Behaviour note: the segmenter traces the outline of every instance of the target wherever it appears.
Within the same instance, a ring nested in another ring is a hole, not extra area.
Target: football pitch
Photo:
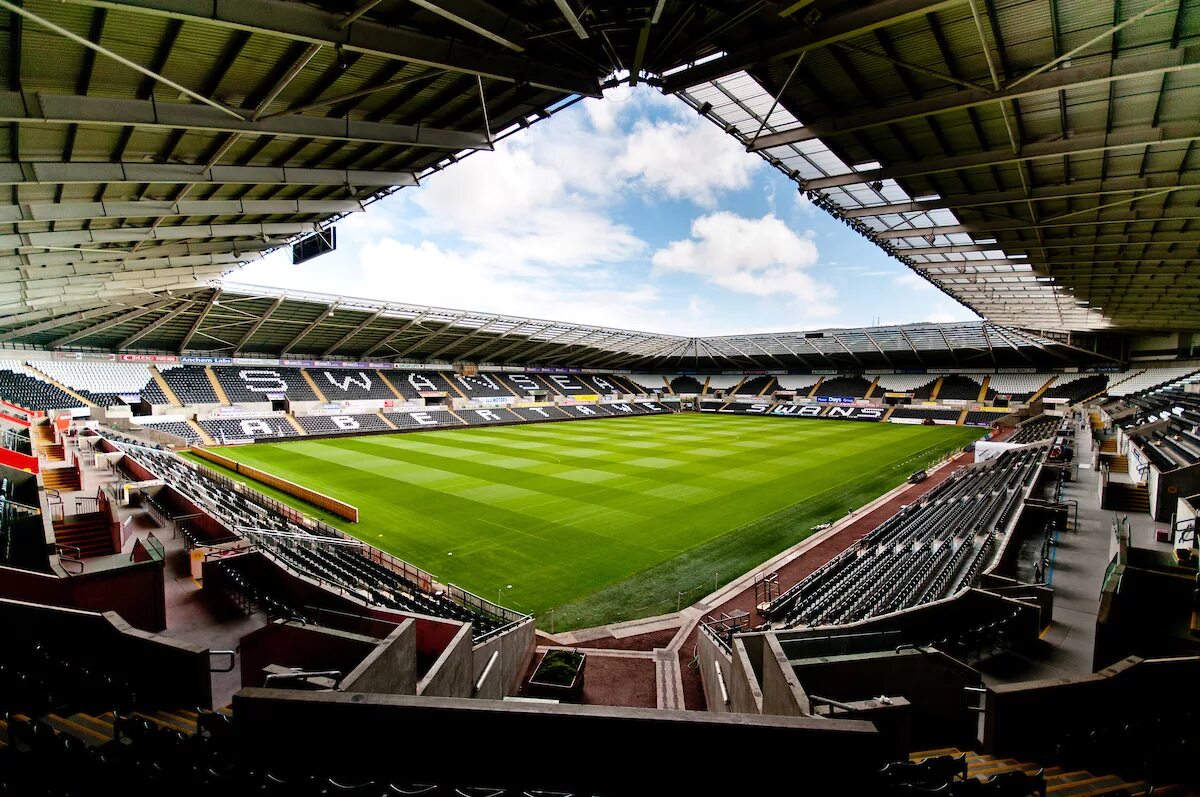
[[[223,448],[220,453],[357,506],[361,521],[354,525],[255,483],[257,488],[477,595],[539,616],[539,626],[558,631],[666,612],[690,603],[807,536],[814,525],[834,520],[904,481],[910,473],[982,436],[983,429],[688,413],[683,414],[325,439]]]

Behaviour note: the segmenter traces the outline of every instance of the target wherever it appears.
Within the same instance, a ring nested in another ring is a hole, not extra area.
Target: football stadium
[[[0,656],[0,795],[169,794],[580,796],[768,793],[1030,797],[1200,794],[1200,210],[1200,0],[954,0],[0,0],[0,177]],[[683,753],[653,766],[637,749]]]

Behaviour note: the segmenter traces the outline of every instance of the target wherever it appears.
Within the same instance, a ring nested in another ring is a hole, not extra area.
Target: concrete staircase
[[[204,370],[214,392],[221,404],[227,406],[232,404],[227,394],[224,390],[211,367],[206,366]]]
[[[80,477],[75,467],[63,467],[61,468],[49,468],[41,471],[43,485],[48,489],[63,491],[77,491],[81,489]]]
[[[200,438],[206,445],[216,445],[217,443],[206,430],[195,421],[187,418],[186,423]]]
[[[61,521],[55,521],[53,527],[57,544],[78,548],[83,558],[106,555],[115,553],[111,533],[111,521],[108,514],[103,512],[97,512],[70,516]]]
[[[1145,485],[1133,485],[1114,482],[1110,482],[1105,493],[1105,508],[1123,512],[1147,514],[1150,510],[1150,504],[1148,490]]]
[[[328,403],[328,400],[316,382],[309,373],[307,369],[302,368],[300,370],[303,378],[310,388],[322,403]]]
[[[150,364],[149,371],[153,380],[161,391],[173,406],[183,406],[172,389],[156,366]]]
[[[1139,780],[1126,780],[1116,775],[1098,775],[1086,770],[1070,770],[1059,767],[1042,767],[1038,764],[999,756],[983,755],[967,751],[967,777],[983,780],[999,774],[1016,771],[1032,774],[1042,771],[1045,780],[1047,797],[1114,797],[1119,794],[1140,795],[1149,793],[1150,784]],[[915,753],[910,756],[911,761],[919,761],[931,757],[963,755],[957,748],[943,748]],[[1193,793],[1180,786],[1155,786],[1152,793],[1156,796],[1184,797]]]
[[[931,401],[936,401],[944,382],[944,377],[939,377],[931,391],[929,399]]]
[[[987,396],[987,392],[990,384],[990,374],[984,376],[980,391],[976,401],[981,403],[985,401]]]

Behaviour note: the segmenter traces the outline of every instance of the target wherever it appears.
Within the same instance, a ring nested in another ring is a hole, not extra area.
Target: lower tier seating
[[[1022,423],[1015,434],[1007,442],[1018,444],[1028,444],[1040,442],[1052,438],[1062,424],[1062,418],[1042,414]]]
[[[765,615],[776,627],[807,627],[843,624],[897,611],[947,597],[972,584],[990,559],[999,534],[1004,532],[1045,454],[1044,448],[1007,452],[999,458],[961,471],[887,520],[854,545],[784,593],[770,605]]]
[[[390,427],[376,414],[349,414],[347,415],[319,416],[302,416],[295,418],[308,434],[351,434],[363,432],[390,431]]]
[[[215,440],[219,442],[230,440],[245,439],[280,438],[298,436],[295,428],[284,418],[276,416],[269,417],[245,418],[213,418],[198,421],[199,425]]]
[[[179,421],[172,421],[168,422],[143,422],[141,425],[147,428],[171,434],[189,443],[194,443],[201,442],[201,438],[194,429],[189,424]]]

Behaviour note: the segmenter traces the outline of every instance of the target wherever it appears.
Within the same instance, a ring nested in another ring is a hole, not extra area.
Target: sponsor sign
[[[515,398],[510,396],[498,396],[494,397],[474,397],[470,399],[472,403],[488,406],[500,406],[509,404],[515,402]]]
[[[180,358],[180,362],[184,364],[211,365],[215,364],[222,365],[228,365],[233,364],[233,359],[226,357],[185,356]]]
[[[832,404],[852,404],[857,400],[853,397],[833,396],[817,396],[816,399],[819,403]]]

